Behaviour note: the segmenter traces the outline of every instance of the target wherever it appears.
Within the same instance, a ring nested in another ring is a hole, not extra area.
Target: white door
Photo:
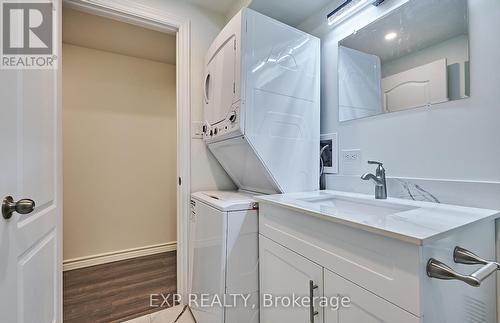
[[[12,196],[15,202],[25,198],[33,199],[36,204],[35,210],[28,214],[13,213],[9,219],[0,216],[0,322],[11,323],[39,323],[62,322],[62,252],[61,137],[60,104],[58,94],[59,70],[0,70],[0,134],[2,151],[0,155],[0,203],[6,196]],[[29,201],[18,204],[18,211],[24,213],[29,211]],[[60,22],[60,1],[53,1],[58,17],[56,21]],[[57,41],[53,46],[61,46]],[[10,202],[11,208],[16,205]]]
[[[350,303],[348,307],[339,307],[337,311],[335,308],[325,308],[325,323],[404,323],[419,323],[420,319],[406,311],[351,282],[325,269],[324,272],[324,293],[327,298],[335,298],[339,300],[344,297],[350,298]]]
[[[279,297],[292,298],[295,296],[302,298],[323,296],[323,271],[322,267],[313,262],[261,235],[259,239],[260,261],[260,292],[261,296],[260,323],[275,323],[279,322],[294,323],[323,323],[323,310],[319,308],[317,302],[312,306],[287,306],[288,301],[275,303],[275,302],[266,304],[265,299],[270,297]],[[274,305],[269,307],[266,305]]]

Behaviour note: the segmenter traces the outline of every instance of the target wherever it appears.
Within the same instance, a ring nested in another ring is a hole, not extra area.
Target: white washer
[[[199,323],[259,323],[258,294],[258,215],[257,204],[250,194],[232,191],[206,191],[192,194],[191,203],[190,236],[190,288],[191,294],[197,296],[197,302],[191,302],[194,316]],[[243,307],[243,299],[238,297],[238,307],[203,306],[201,299],[202,295],[207,295],[209,306],[218,296],[223,303],[234,305],[232,295],[251,295],[248,307]]]

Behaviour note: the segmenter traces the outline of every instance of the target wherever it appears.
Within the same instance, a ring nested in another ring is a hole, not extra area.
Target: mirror
[[[469,64],[468,12],[467,0],[411,0],[381,18],[352,34],[339,42],[338,76],[339,86],[339,121],[344,121],[425,106],[429,107],[452,100],[470,97]]]

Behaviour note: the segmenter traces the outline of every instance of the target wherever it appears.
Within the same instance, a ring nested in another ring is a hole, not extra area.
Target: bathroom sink
[[[259,208],[265,210],[268,206],[282,207],[292,212],[296,212],[317,217],[374,233],[416,244],[421,245],[435,241],[451,231],[476,222],[497,217],[500,213],[495,210],[487,210],[461,207],[450,205],[393,198],[382,200],[375,199],[373,195],[328,190],[326,191],[302,192],[260,196],[254,198],[259,201]]]
[[[405,205],[397,204],[385,201],[370,200],[358,198],[344,197],[333,195],[325,195],[325,196],[302,198],[297,198],[298,201],[319,207],[323,212],[340,216],[344,216],[348,215],[352,216],[361,215],[365,217],[380,217],[389,216],[398,213],[415,209],[416,207]]]

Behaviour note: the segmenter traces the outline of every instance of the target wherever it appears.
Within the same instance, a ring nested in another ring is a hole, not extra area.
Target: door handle
[[[16,212],[20,214],[29,214],[34,210],[35,206],[35,202],[30,199],[22,199],[16,202],[14,200],[10,195],[4,198],[2,205],[2,214],[5,219],[9,219],[12,217],[12,213]]]

